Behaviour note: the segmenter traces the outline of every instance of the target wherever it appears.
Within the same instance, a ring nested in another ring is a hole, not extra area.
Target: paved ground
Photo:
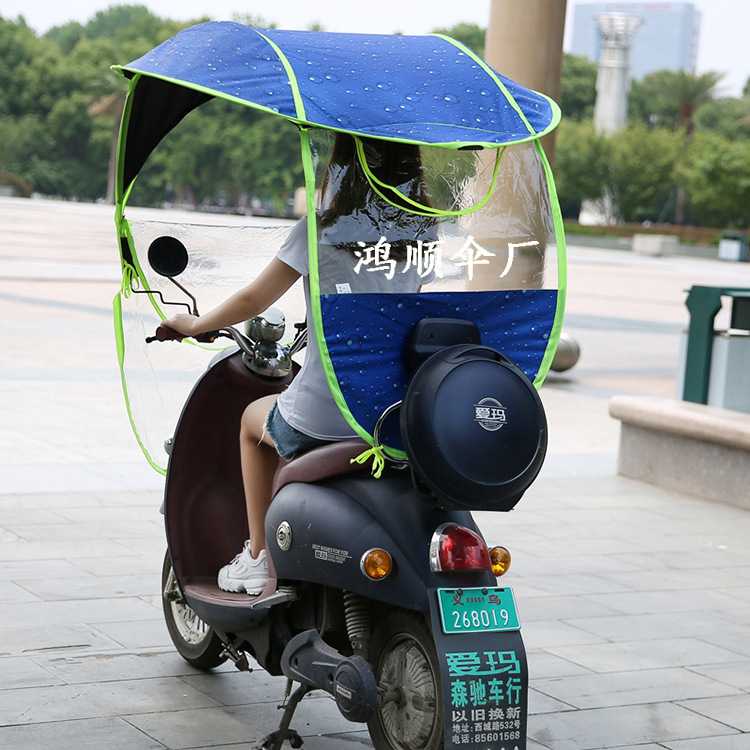
[[[108,207],[0,199],[0,647],[0,747],[123,750],[256,747],[252,743],[275,726],[284,681],[256,672],[248,676],[225,666],[210,675],[190,669],[172,649],[160,613],[159,572],[164,549],[158,476],[145,465],[126,422],[114,350],[110,308],[118,283],[113,224]],[[683,292],[694,282],[750,286],[750,266],[687,258],[646,259],[623,252],[571,247],[568,330],[581,344],[583,355],[576,369],[550,379],[542,392],[551,426],[550,454],[542,475],[514,513],[481,518],[487,536],[510,547],[515,561],[506,581],[515,587],[531,671],[529,750],[667,749],[674,750],[750,750],[750,513],[661,490],[615,475],[618,425],[607,416],[608,398],[619,393],[674,395],[680,333],[687,320]],[[370,746],[367,735],[342,719],[326,696],[305,699],[297,723],[309,750],[344,750]]]

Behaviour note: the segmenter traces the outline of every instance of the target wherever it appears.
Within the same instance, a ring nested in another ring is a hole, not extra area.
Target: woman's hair
[[[329,164],[321,184],[321,193],[325,204],[318,216],[318,223],[321,228],[332,226],[339,217],[362,213],[371,217],[373,222],[380,225],[407,225],[414,230],[415,235],[424,233],[436,221],[431,217],[422,217],[410,212],[415,208],[404,201],[399,193],[382,185],[378,185],[378,190],[387,200],[383,199],[372,187],[360,163],[354,136],[338,132],[335,137]],[[419,146],[363,137],[362,144],[368,167],[379,182],[396,188],[402,194],[424,206],[429,206]],[[397,239],[391,242],[391,256],[398,260],[406,259],[407,240]]]

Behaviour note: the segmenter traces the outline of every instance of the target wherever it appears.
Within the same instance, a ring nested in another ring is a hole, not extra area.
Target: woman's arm
[[[226,327],[249,319],[264,311],[281,297],[299,277],[300,273],[275,257],[252,283],[235,293],[208,313],[199,317],[186,314],[178,314],[163,324],[186,336],[192,336]]]

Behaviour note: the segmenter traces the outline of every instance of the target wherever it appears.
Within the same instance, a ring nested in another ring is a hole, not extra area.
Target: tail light
[[[487,547],[480,535],[469,529],[454,523],[440,525],[433,535],[430,546],[430,567],[433,572],[442,572],[476,570],[492,570],[492,565]]]
[[[511,560],[510,552],[504,546],[495,546],[489,550],[489,554],[493,573],[497,578],[505,574],[510,566]]]

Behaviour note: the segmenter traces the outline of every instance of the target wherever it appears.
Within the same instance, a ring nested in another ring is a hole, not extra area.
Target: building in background
[[[575,55],[584,56],[597,63],[601,59],[602,36],[596,17],[603,14],[619,13],[639,18],[642,22],[632,41],[630,53],[630,73],[633,78],[641,79],[650,72],[665,70],[694,72],[695,68],[699,31],[700,13],[691,2],[593,2],[575,4],[570,52]]]
[[[608,13],[595,16],[602,40],[601,55],[596,84],[596,96],[594,112],[594,125],[597,132],[612,133],[623,130],[627,121],[627,112],[628,94],[630,87],[630,52],[635,34],[642,22],[641,17],[620,13]]]

